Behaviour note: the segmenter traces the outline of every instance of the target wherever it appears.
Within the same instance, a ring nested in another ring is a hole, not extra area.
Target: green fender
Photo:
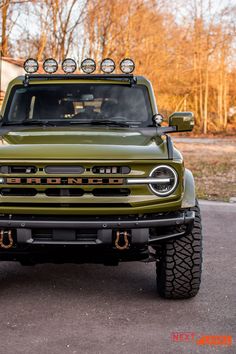
[[[195,185],[194,178],[192,172],[188,169],[185,168],[184,177],[184,192],[183,196],[182,203],[181,207],[184,208],[194,207],[196,203],[195,201],[196,197],[195,192]]]

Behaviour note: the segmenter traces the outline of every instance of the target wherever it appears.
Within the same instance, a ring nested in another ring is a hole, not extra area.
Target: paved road
[[[223,146],[228,145],[235,145],[236,143],[235,137],[221,138],[206,138],[202,137],[198,138],[194,137],[178,137],[172,136],[172,138],[174,142],[187,143],[205,144],[216,145],[222,144]]]
[[[89,265],[43,265],[30,268],[5,262],[0,265],[1,288],[0,293],[0,354],[26,354],[103,353],[140,353],[144,354],[155,353],[161,354],[174,353],[236,353],[236,348],[219,348],[199,347],[193,343],[176,343],[171,341],[171,332],[176,331],[192,331],[198,336],[202,334],[216,335],[231,334],[236,341],[236,265],[235,261],[236,239],[236,206],[222,203],[204,202],[201,206],[203,217],[205,239],[204,266],[203,280],[200,293],[196,298],[186,301],[172,301],[164,300],[157,296],[155,290],[155,276],[154,265],[141,263],[123,264],[118,267],[109,267]]]

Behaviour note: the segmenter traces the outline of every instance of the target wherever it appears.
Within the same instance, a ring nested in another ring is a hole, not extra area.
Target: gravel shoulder
[[[176,147],[182,152],[185,162],[185,166],[191,170],[195,178],[197,192],[198,198],[209,200],[218,200],[228,202],[232,197],[236,197],[236,139],[221,139],[187,138],[173,138],[173,139]]]

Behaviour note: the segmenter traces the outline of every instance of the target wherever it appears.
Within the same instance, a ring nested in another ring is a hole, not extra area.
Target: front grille
[[[131,171],[130,167],[124,166],[95,166],[92,168],[92,172],[95,174],[129,174]]]
[[[54,177],[56,176],[48,177],[33,177],[7,177],[4,179],[4,183],[10,185],[29,185],[27,186],[33,185],[37,186],[46,185],[54,185],[52,186],[59,185],[78,185],[76,186],[85,185],[90,185],[88,186],[97,185],[122,185],[124,182],[124,178],[120,177],[73,177]]]
[[[6,165],[2,165],[0,168],[0,173],[5,174],[35,174],[37,171],[37,167],[35,166],[26,166]]]
[[[97,197],[113,197],[126,196],[130,195],[130,190],[125,188],[97,188],[92,191],[92,194]]]
[[[30,213],[30,207],[32,210],[47,208],[48,214],[56,212],[55,208],[66,209],[73,208],[73,214],[77,213],[75,209],[79,208],[78,214],[83,213],[83,208],[96,208],[99,215],[99,208],[103,214],[106,208],[117,209],[138,207],[144,205],[144,203],[153,203],[153,194],[146,185],[128,185],[126,181],[127,177],[131,178],[140,177],[146,177],[150,171],[154,168],[153,162],[149,161],[142,162],[134,161],[101,161],[51,160],[27,162],[22,160],[9,162],[0,162],[0,206],[1,212],[19,213],[21,208],[25,208],[25,213]]]
[[[45,169],[44,169],[47,174],[82,174],[84,171],[85,170],[84,167],[80,166],[46,166]]]
[[[32,188],[2,188],[0,191],[1,195],[4,196],[35,196],[37,194],[37,190],[36,190]]]
[[[83,195],[84,193],[84,191],[82,189],[78,188],[75,189],[71,188],[72,189],[66,188],[56,188],[58,189],[50,188],[52,189],[47,189],[45,192],[46,195],[52,197],[78,197]]]
[[[96,188],[91,191],[86,192],[81,188],[49,188],[44,191],[38,191],[33,188],[1,188],[0,192],[2,196],[33,196],[40,195],[44,194],[49,197],[80,197],[85,194],[92,195],[95,197],[117,197],[126,196],[130,195],[130,190],[126,188]]]

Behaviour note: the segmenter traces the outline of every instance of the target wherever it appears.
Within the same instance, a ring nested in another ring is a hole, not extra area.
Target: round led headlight
[[[107,59],[104,59],[101,63],[100,69],[105,73],[109,74],[113,72],[115,69],[115,64],[113,60],[109,58],[105,58]]]
[[[86,58],[88,59],[84,59],[81,64],[81,68],[84,73],[89,74],[93,73],[96,69],[96,64],[94,60],[90,58]]]
[[[28,74],[33,73],[37,72],[37,71],[39,67],[38,62],[34,59],[30,58],[25,61],[23,67],[24,65],[24,69]]]
[[[70,58],[66,58],[62,63],[62,68],[65,73],[72,73],[76,70],[77,66],[75,61],[74,60]]]
[[[150,174],[150,177],[156,179],[155,183],[149,184],[149,186],[153,193],[154,193],[159,196],[167,196],[171,194],[176,189],[178,180],[178,176],[177,173],[174,168],[171,167],[166,165],[160,165],[153,169]]]
[[[43,66],[44,71],[51,74],[56,72],[58,68],[58,64],[56,60],[52,58],[49,58],[44,61]]]
[[[135,64],[133,60],[128,58],[123,59],[120,63],[120,70],[125,74],[130,74],[134,71],[135,67]]]

